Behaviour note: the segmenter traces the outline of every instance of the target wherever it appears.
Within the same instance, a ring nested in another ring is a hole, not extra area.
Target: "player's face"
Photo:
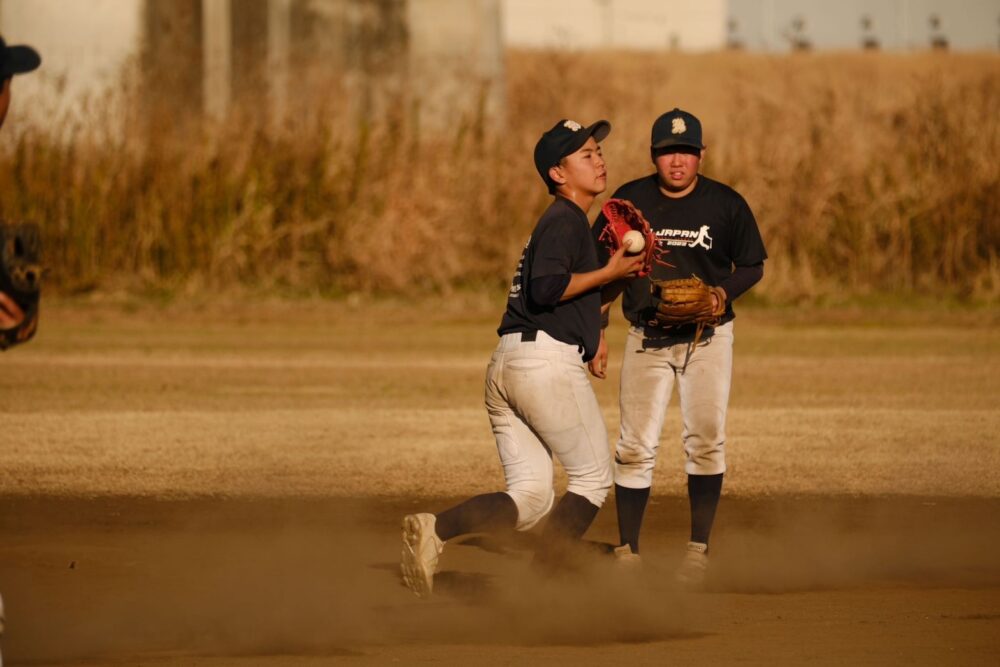
[[[667,193],[677,196],[685,195],[693,189],[698,173],[703,152],[682,147],[672,152],[666,152],[667,149],[661,149],[655,153],[654,161],[658,174],[661,186]]]
[[[564,158],[555,169],[569,191],[589,195],[596,195],[602,193],[606,188],[607,178],[606,165],[599,145],[594,138],[590,137],[584,145],[576,152]]]

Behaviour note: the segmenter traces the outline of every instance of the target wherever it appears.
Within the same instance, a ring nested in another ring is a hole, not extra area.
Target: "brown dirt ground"
[[[474,664],[661,664],[672,661],[711,664],[995,664],[1000,650],[1000,420],[1000,339],[994,322],[943,327],[932,318],[825,314],[809,319],[766,311],[746,311],[737,322],[737,365],[729,428],[731,469],[716,529],[708,591],[695,595],[672,588],[669,576],[685,539],[686,515],[675,406],[667,423],[644,540],[642,572],[618,572],[596,548],[563,577],[541,578],[529,567],[532,535],[469,539],[447,547],[433,600],[417,601],[397,581],[398,522],[404,512],[441,509],[466,494],[495,489],[501,482],[481,401],[482,372],[492,344],[495,304],[454,303],[435,312],[422,330],[400,325],[428,312],[389,304],[366,309],[313,303],[218,307],[199,313],[50,303],[37,341],[0,356],[0,583],[8,614],[3,650],[9,664],[94,665],[288,665],[417,663]],[[596,543],[611,542],[614,532],[613,498],[587,536]],[[596,387],[612,434],[617,423],[614,376]]]

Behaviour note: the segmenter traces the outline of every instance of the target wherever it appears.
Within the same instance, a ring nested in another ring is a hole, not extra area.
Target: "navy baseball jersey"
[[[581,347],[584,361],[588,361],[596,354],[600,333],[600,289],[595,289],[563,302],[558,302],[572,274],[594,271],[601,268],[587,215],[576,204],[558,195],[539,220],[525,247],[510,287],[506,310],[498,330],[499,335],[515,332],[543,331],[556,340]]]
[[[623,312],[630,323],[644,327],[653,304],[650,291],[650,280],[665,280],[697,276],[710,285],[724,287],[734,268],[759,265],[768,257],[755,219],[744,197],[726,185],[700,174],[694,189],[682,198],[667,197],[659,189],[657,176],[653,174],[624,184],[612,196],[629,200],[640,210],[649,222],[661,249],[667,251],[663,259],[673,267],[655,265],[651,277],[632,280],[623,295]],[[597,240],[607,221],[601,214],[594,224],[593,238]],[[734,318],[731,300],[720,323],[726,323]],[[607,261],[607,248],[597,243],[598,261]]]

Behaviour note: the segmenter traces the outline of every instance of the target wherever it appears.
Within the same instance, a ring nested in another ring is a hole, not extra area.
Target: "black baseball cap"
[[[548,173],[550,168],[557,165],[561,159],[574,153],[582,147],[592,135],[596,142],[602,141],[611,131],[611,124],[605,120],[600,120],[588,126],[584,126],[573,120],[563,119],[558,122],[549,130],[543,134],[537,143],[534,150],[534,160],[536,168],[543,180],[549,188],[550,192],[554,190],[557,184],[551,180]]]
[[[655,149],[673,146],[683,146],[703,150],[701,122],[693,115],[678,108],[674,109],[659,116],[653,124],[651,135],[651,147]]]
[[[8,46],[1,36],[0,38],[0,80],[8,78],[16,74],[26,73],[34,70],[40,65],[41,59],[39,55],[31,46],[19,45]]]

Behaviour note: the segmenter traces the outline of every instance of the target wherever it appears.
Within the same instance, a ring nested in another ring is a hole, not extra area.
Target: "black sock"
[[[568,491],[560,500],[554,508],[543,533],[544,537],[560,538],[571,540],[578,540],[584,535],[596,516],[599,508],[584,497]]]
[[[688,475],[688,491],[691,515],[691,541],[707,544],[721,494],[723,474],[713,475]]]
[[[503,492],[496,492],[476,496],[465,501],[456,506],[436,515],[436,532],[439,538],[445,541],[459,535],[478,532],[495,532],[515,527],[518,516],[516,504],[508,494]]]
[[[633,553],[639,554],[639,535],[644,514],[650,493],[650,487],[635,489],[622,486],[615,484],[616,504],[620,538],[620,544],[630,546]]]
[[[577,545],[592,523],[599,509],[587,499],[568,491],[560,500],[551,514],[543,532],[539,549],[535,560],[549,566],[557,565],[564,561],[569,552]]]

